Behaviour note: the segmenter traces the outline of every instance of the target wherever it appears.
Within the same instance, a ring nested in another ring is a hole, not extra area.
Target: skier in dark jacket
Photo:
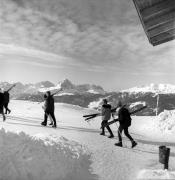
[[[8,90],[4,91],[4,103],[5,113],[6,115],[8,111],[9,114],[11,111],[8,107],[9,102],[10,100],[10,96],[9,92],[12,88],[16,86],[16,84],[15,84],[11,86]]]
[[[4,114],[4,108],[3,110],[4,106],[4,95],[2,91],[2,89],[0,89],[0,115],[1,113],[3,117],[3,121],[7,120],[6,119],[5,115]]]
[[[114,145],[122,147],[122,131],[124,130],[125,135],[128,137],[132,144],[132,148],[136,146],[137,144],[133,139],[130,134],[129,135],[128,129],[131,124],[131,119],[130,114],[128,110],[124,105],[123,107],[121,102],[120,100],[118,104],[119,108],[118,115],[118,119],[120,126],[119,124],[118,132],[119,142]]]
[[[56,129],[57,126],[55,117],[54,112],[54,100],[53,95],[51,95],[50,91],[47,91],[46,96],[47,96],[45,102],[45,111],[44,120],[41,124],[44,126],[48,125],[47,124],[47,119],[49,115],[50,115],[54,123],[52,127],[55,127]]]
[[[46,110],[47,100],[47,96],[48,95],[44,94],[44,105],[42,107],[44,111]],[[50,124],[48,125],[53,125],[53,121],[51,116],[49,114]]]
[[[110,121],[111,115],[111,105],[109,104],[108,103],[106,99],[104,99],[103,101],[102,110],[102,114],[101,112],[102,117],[102,121],[101,125],[102,131],[100,135],[105,135],[105,130],[104,123],[105,125],[108,121],[109,119]],[[110,128],[111,127],[107,126],[106,127],[110,134],[111,135],[107,137],[112,138],[114,137],[113,133]]]
[[[4,103],[5,113],[6,115],[8,111],[9,114],[11,111],[8,107],[9,102],[10,98],[9,92],[7,91],[5,91],[4,94]]]

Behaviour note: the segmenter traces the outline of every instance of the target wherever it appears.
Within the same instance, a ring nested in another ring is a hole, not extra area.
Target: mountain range
[[[152,82],[152,84],[144,86],[135,87],[125,90],[120,91],[123,92],[127,92],[132,94],[133,93],[147,93],[151,92],[149,93],[162,94],[175,94],[175,85],[169,84],[153,84]]]
[[[58,91],[61,87],[62,91],[62,92],[57,94],[57,96],[59,96],[63,94],[66,95],[85,94],[85,93],[98,94],[104,94],[106,93],[101,86],[85,84],[81,85],[77,85],[73,84],[70,80],[66,79],[62,81],[61,81],[56,85],[49,81],[43,81],[38,83],[32,84],[23,84],[19,82],[15,83],[14,84],[16,85],[10,92],[12,96],[12,97],[17,98],[21,96],[22,94],[26,94],[35,95],[39,93],[43,93],[47,91],[49,91],[53,92]],[[0,84],[0,88],[3,88],[4,90],[8,90],[13,84],[10,83],[6,82],[1,82]]]
[[[82,106],[83,107],[87,107],[97,109],[101,106],[102,100],[103,98],[107,98],[114,108],[117,104],[118,100],[121,100],[131,111],[136,109],[146,104],[147,108],[136,114],[139,115],[156,115],[156,111],[159,113],[165,110],[170,110],[175,109],[175,85],[167,84],[153,84],[137,87],[135,87],[128,89],[116,92],[107,92],[100,86],[87,84],[77,85],[73,84],[70,80],[66,79],[61,81],[56,85],[48,81],[43,81],[38,83],[32,84],[23,84],[19,82],[15,83],[16,85],[10,92],[11,98],[16,99],[22,100],[39,101],[43,101],[43,95],[46,91],[57,92],[61,87],[62,91],[57,93],[54,97],[56,102],[60,102],[65,103]],[[0,87],[6,90],[13,85],[12,84],[5,82],[0,83]]]

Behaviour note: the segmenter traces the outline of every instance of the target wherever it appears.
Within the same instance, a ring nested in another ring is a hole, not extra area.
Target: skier
[[[118,113],[118,119],[120,126],[119,124],[118,132],[119,142],[114,144],[117,146],[121,146],[120,147],[124,146],[122,144],[122,136],[121,136],[123,129],[125,134],[128,137],[132,144],[132,148],[136,146],[137,144],[130,135],[128,131],[128,129],[131,124],[131,119],[130,114],[128,110],[125,106],[122,106],[122,102],[120,100],[118,103],[119,110]]]
[[[102,111],[101,115],[102,113],[102,121],[101,125],[102,131],[100,134],[101,135],[105,135],[105,127],[102,125],[106,124],[111,117],[111,106],[112,105],[108,104],[107,99],[103,99]],[[113,133],[110,128],[111,127],[107,126],[106,127],[110,134],[111,135],[107,137],[109,138],[113,138],[114,137]]]
[[[47,98],[46,96],[45,107],[45,111],[44,120],[41,124],[41,125],[46,126],[47,124],[47,119],[49,115],[50,115],[54,123],[52,127],[56,128],[57,127],[56,122],[55,116],[54,113],[54,100],[53,95],[51,95],[50,91],[47,91],[46,94]]]
[[[10,96],[9,91],[15,86],[17,85],[15,83],[13,86],[8,89],[9,90],[4,91],[4,103],[5,113],[6,115],[8,111],[9,114],[11,111],[8,107],[9,102],[10,98]]]
[[[4,108],[3,110],[4,106],[4,95],[2,89],[0,89],[0,115],[1,113],[3,117],[3,121],[7,120],[6,119],[6,118],[4,114]]]
[[[42,107],[45,112],[46,108],[46,104],[47,102],[46,103],[47,96],[48,95],[44,94],[44,105]],[[53,122],[51,116],[49,114],[49,117],[50,121],[51,121],[49,125],[53,125]]]

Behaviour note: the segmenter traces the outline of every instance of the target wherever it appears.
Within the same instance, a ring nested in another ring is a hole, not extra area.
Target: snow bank
[[[164,180],[167,179],[171,180],[169,179],[174,180],[175,178],[175,172],[173,172],[165,170],[141,170],[138,175],[137,179],[144,180],[148,179],[151,180],[162,180],[160,179]]]
[[[175,130],[175,110],[169,110],[171,111],[165,110],[161,113],[160,113],[158,117],[157,118],[157,127],[163,132],[173,132],[171,131]]]
[[[14,134],[16,133],[6,132],[3,128],[0,131],[0,179],[7,180],[57,180],[55,179],[64,180],[94,180],[98,178],[91,172],[91,157],[87,150],[76,142],[70,141],[64,138],[59,139],[55,136],[50,138],[43,135],[39,134],[35,137],[30,137],[24,133]]]

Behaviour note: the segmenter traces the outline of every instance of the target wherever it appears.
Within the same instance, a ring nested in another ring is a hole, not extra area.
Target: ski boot
[[[3,123],[6,119],[6,116],[4,114],[3,117]]]
[[[41,123],[42,126],[46,126],[47,124],[44,122]]]
[[[108,135],[108,138],[114,138],[114,135],[112,133],[109,137]]]
[[[52,122],[48,125],[53,125],[53,122]]]
[[[122,145],[123,147],[122,142],[117,142],[119,143],[115,143],[115,147],[116,146],[122,147]]]
[[[105,134],[106,133],[102,132],[99,134],[105,136]]]
[[[57,125],[52,125],[53,128],[57,128]]]
[[[132,143],[132,148],[134,148],[137,144],[134,140]]]

